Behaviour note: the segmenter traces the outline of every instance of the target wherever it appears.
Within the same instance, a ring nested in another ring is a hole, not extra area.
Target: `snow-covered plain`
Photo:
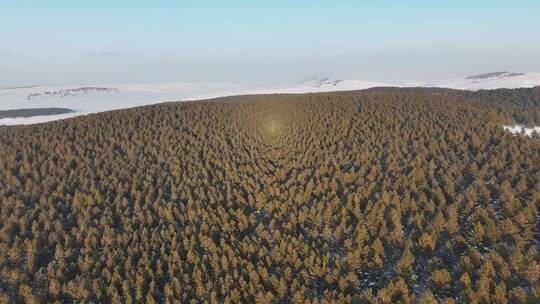
[[[338,80],[322,78],[309,79],[301,82],[287,85],[218,83],[191,83],[187,82],[148,84],[99,84],[91,86],[54,86],[42,85],[29,87],[0,89],[0,110],[7,110],[37,108],[66,108],[74,110],[74,113],[42,116],[7,118],[0,119],[0,125],[32,124],[68,118],[86,114],[146,105],[169,101],[178,101],[199,100],[227,96],[252,94],[309,93],[357,90],[383,86],[406,87],[437,87],[472,90],[486,89],[530,87],[540,85],[540,73],[521,73],[497,72],[460,78],[456,78],[433,81],[397,81],[383,82],[356,80]]]

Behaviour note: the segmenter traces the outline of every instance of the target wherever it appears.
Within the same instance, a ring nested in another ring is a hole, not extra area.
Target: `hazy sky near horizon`
[[[540,72],[540,0],[490,1],[346,1],[234,1],[120,1],[0,0],[0,87],[22,85],[83,83],[189,81],[273,82],[299,80],[310,77],[323,77],[372,80],[441,78],[502,70]]]

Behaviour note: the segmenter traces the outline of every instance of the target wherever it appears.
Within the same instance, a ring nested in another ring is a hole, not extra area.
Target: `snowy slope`
[[[540,73],[522,73],[496,72],[459,78],[445,79],[433,81],[403,81],[381,82],[358,80],[344,80],[321,78],[315,78],[288,85],[260,84],[256,85],[224,83],[190,83],[186,82],[151,84],[105,84],[90,86],[38,86],[0,89],[0,111],[5,110],[40,108],[65,108],[74,110],[74,113],[23,118],[6,118],[0,119],[0,125],[31,124],[67,118],[86,114],[158,103],[167,101],[196,100],[235,95],[258,94],[295,93],[309,93],[339,91],[358,90],[382,86],[417,87],[438,87],[470,90],[504,88],[532,87],[540,84]]]
[[[462,78],[456,78],[446,79],[428,82],[420,82],[417,86],[432,87],[437,87],[470,90],[490,89],[507,88],[519,88],[532,87],[540,85],[540,73],[524,73],[502,72],[493,72],[484,74],[474,75]]]
[[[80,87],[81,86],[37,86],[33,87],[0,89],[0,110],[39,108],[66,108],[74,110],[74,113],[26,118],[8,118],[0,119],[0,125],[8,125],[44,122],[72,117],[86,114],[139,106],[169,101],[183,100],[206,94],[215,94],[219,96],[218,92],[224,92],[234,89],[236,85],[217,83],[163,83],[160,84],[101,85]],[[90,88],[100,88],[101,90],[92,89],[84,90]]]
[[[69,108],[83,112],[98,112],[136,106],[159,102],[189,98],[197,95],[220,91],[233,87],[232,85],[213,83],[164,83],[159,84],[115,85],[100,85],[87,87],[71,86],[58,87],[52,86],[39,86],[27,88],[0,89],[0,110],[28,108],[41,108],[50,107]],[[83,90],[88,88],[94,88],[94,90]]]

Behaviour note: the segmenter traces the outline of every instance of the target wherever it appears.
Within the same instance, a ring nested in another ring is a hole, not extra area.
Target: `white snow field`
[[[9,88],[0,89],[0,111],[7,110],[45,108],[63,108],[72,109],[74,113],[25,117],[0,118],[0,125],[32,124],[68,118],[86,114],[172,101],[178,101],[199,100],[227,96],[252,94],[305,93],[358,90],[383,86],[406,87],[436,87],[473,90],[486,89],[531,87],[540,85],[540,73],[524,73],[497,72],[460,78],[456,78],[433,81],[404,81],[382,82],[355,80],[335,80],[324,78],[316,78],[288,85],[258,84],[212,83],[195,83],[185,82],[150,84],[103,84],[88,86],[57,86],[41,85],[29,87]]]
[[[224,91],[231,88],[232,85],[212,83],[164,83],[162,84],[120,85],[70,86],[36,86],[32,87],[0,89],[0,110],[6,110],[36,108],[65,108],[74,110],[74,113],[42,116],[7,118],[0,119],[0,125],[32,124],[56,120],[87,114],[132,107],[168,101],[183,100],[204,94],[212,94],[219,91]]]
[[[536,126],[531,128],[526,127],[522,125],[516,125],[512,126],[504,125],[503,128],[507,131],[515,135],[519,135],[532,136],[534,132],[535,133],[539,136],[540,136],[540,126]]]

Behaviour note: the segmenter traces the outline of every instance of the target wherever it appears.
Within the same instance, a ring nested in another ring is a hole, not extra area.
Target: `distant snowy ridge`
[[[78,88],[70,89],[66,89],[55,91],[50,91],[40,92],[28,94],[27,100],[38,98],[50,97],[51,96],[55,97],[57,96],[61,98],[69,96],[76,96],[82,94],[108,93],[117,93],[119,89],[113,88],[91,87],[82,87]]]
[[[540,84],[540,73],[527,73],[505,72],[494,72],[470,76],[463,78],[453,78],[427,82],[418,82],[416,86],[427,87],[436,87],[469,90],[495,89],[506,88],[510,89],[515,88],[523,88],[539,86]]]
[[[313,78],[306,80],[299,83],[300,86],[310,86],[314,88],[318,88],[333,87],[337,86],[339,83],[343,81],[344,80],[334,80],[327,78]]]
[[[474,79],[472,80],[479,79],[500,78],[510,77],[521,76],[525,74],[526,73],[516,73],[505,71],[503,72],[494,72],[481,74],[477,75],[473,75],[466,78],[467,79]]]

